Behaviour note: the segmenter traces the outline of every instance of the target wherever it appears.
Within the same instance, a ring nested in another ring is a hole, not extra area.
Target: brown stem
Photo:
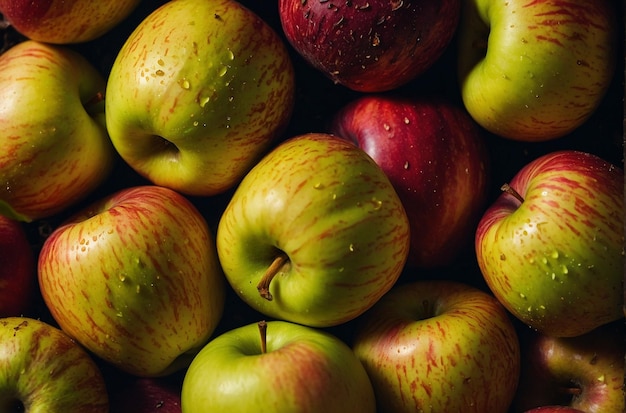
[[[261,351],[263,355],[267,352],[267,322],[264,320],[258,322],[258,327],[260,335],[261,347]]]
[[[506,183],[502,185],[500,189],[504,192],[505,192],[513,196],[522,203],[524,202],[524,198],[514,189],[507,183]]]
[[[92,98],[85,102],[83,106],[85,107],[88,112],[89,108],[103,101],[104,99],[104,93],[100,91],[98,91]]]
[[[262,278],[257,285],[257,289],[262,297],[269,301],[272,301],[273,297],[269,290],[270,284],[272,280],[280,271],[283,266],[287,263],[289,259],[287,255],[281,252],[274,260],[270,265]]]
[[[578,387],[568,386],[561,386],[560,391],[564,394],[574,396],[578,396],[578,395],[582,394],[582,389]]]

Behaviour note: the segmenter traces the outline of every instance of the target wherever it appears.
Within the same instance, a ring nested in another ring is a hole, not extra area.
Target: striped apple
[[[140,376],[159,376],[186,367],[193,356],[208,340],[221,317],[225,294],[223,276],[218,262],[213,239],[206,222],[194,205],[184,197],[171,189],[151,185],[128,188],[107,196],[79,213],[57,228],[44,243],[39,258],[39,278],[42,295],[53,317],[62,329],[96,355],[124,371]]]
[[[323,133],[312,133],[290,138],[265,156],[245,177],[233,195],[219,222],[216,243],[219,257],[227,279],[241,298],[256,310],[271,317],[316,327],[333,326],[349,321],[364,312],[392,287],[401,274],[408,255],[410,237],[408,219],[402,204],[390,181],[377,164],[362,150],[347,140]]]
[[[609,322],[623,317],[624,225],[624,178],[622,169],[592,154],[571,150],[564,150],[546,154],[525,165],[508,184],[503,185],[504,191],[486,211],[478,225],[475,240],[477,259],[485,280],[495,295],[512,314],[531,327],[548,335],[565,337],[581,335]]]

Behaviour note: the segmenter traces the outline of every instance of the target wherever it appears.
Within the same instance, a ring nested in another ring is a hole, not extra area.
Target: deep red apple
[[[411,250],[407,265],[414,267],[437,267],[450,263],[471,240],[487,196],[488,158],[481,130],[461,107],[453,104],[442,97],[407,98],[398,96],[366,95],[351,102],[337,112],[331,126],[332,133],[352,141],[369,154],[387,175],[394,186],[407,212],[411,229]]]
[[[559,338],[546,335],[530,330],[521,340],[523,366],[521,370],[519,385],[514,403],[514,412],[535,412],[536,407],[544,407],[539,412],[555,412],[559,410],[550,410],[548,406],[567,406],[588,413],[624,412],[626,408],[624,388],[626,344],[624,321],[620,320],[600,327],[591,332],[577,337]]]
[[[279,0],[279,15],[286,38],[300,55],[309,63],[334,81],[356,91],[377,92],[394,89],[415,78],[428,69],[442,54],[450,43],[458,24],[461,6],[459,0],[415,0],[411,1],[395,0],[353,0],[334,2],[326,0]]]
[[[181,390],[182,382],[169,377],[152,378],[130,377],[120,379],[120,382],[112,385],[112,390],[110,396],[111,412],[122,413],[151,413],[155,412],[164,413],[181,413]]]
[[[0,215],[0,317],[18,316],[30,308],[36,285],[35,260],[34,253],[27,238],[26,231],[22,223]]]
[[[525,413],[585,413],[584,411],[566,406],[561,406],[555,405],[557,406],[543,406],[531,409],[524,412]]]

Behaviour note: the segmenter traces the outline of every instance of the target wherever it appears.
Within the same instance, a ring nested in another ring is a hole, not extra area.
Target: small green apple
[[[106,131],[103,96],[106,86],[105,79],[83,56],[67,48],[30,41],[19,43],[0,55],[0,170],[0,214],[23,221],[29,221],[54,215],[74,204],[98,187],[108,175],[114,163],[114,150]]]
[[[292,111],[295,87],[294,71],[285,44],[275,31],[258,16],[235,0],[177,0],[165,4],[154,11],[138,25],[122,47],[111,69],[107,89],[106,112],[107,125],[113,144],[123,159],[136,171],[158,185],[169,187],[185,194],[207,196],[222,192],[235,185],[286,127]]]
[[[388,412],[425,413],[445,412],[506,413],[513,399],[519,378],[521,362],[519,340],[513,323],[505,309],[492,295],[467,284],[438,280],[434,281],[419,281],[397,285],[359,320],[352,346],[355,353],[364,366],[372,382],[380,411]]]
[[[40,320],[22,317],[0,318],[0,411],[4,413],[59,413],[63,412],[82,413],[109,413],[109,403],[106,384],[103,376],[96,363],[84,349],[58,328]]]
[[[196,353],[208,340],[221,318],[225,293],[225,284],[215,249],[213,237],[203,217],[190,201],[171,189],[149,185],[123,189],[105,197],[68,219],[45,240],[39,256],[39,278],[41,293],[53,317],[63,330],[99,357],[122,370],[138,376],[162,376],[186,367]]]
[[[478,123],[488,130],[503,137],[525,141],[543,141],[566,135],[582,124],[596,109],[608,88],[614,74],[617,55],[617,26],[615,2],[608,0],[533,1],[465,0],[459,29],[458,62],[462,96],[466,108]]]
[[[287,412],[316,413],[375,412],[374,393],[369,379],[363,367],[349,346],[335,336],[325,331],[284,321],[270,321],[250,324],[227,331],[210,341],[195,357],[184,377],[181,399],[183,413],[199,412],[278,413]]]
[[[408,219],[404,207],[388,178],[376,163],[361,149],[346,140],[322,132],[296,136],[282,143],[264,157],[245,177],[233,195],[219,222],[216,239],[219,258],[228,281],[239,296],[253,308],[271,317],[317,327],[337,325],[353,319],[370,307],[391,288],[399,277],[407,259],[410,240]]]
[[[527,325],[547,335],[561,337],[581,335],[609,322],[623,318],[624,286],[624,174],[621,169],[592,154],[569,150],[548,153],[533,160],[520,169],[510,182],[502,187],[506,189],[485,212],[477,227],[475,243],[478,264],[489,287],[510,312]]]

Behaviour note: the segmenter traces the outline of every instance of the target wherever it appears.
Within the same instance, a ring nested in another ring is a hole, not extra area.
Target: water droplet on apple
[[[228,67],[226,66],[222,66],[218,73],[219,76],[221,77],[225,76],[228,70]]]
[[[230,61],[234,60],[234,56],[235,57],[233,52],[231,51],[233,50],[228,49],[228,57]]]
[[[410,125],[410,119],[407,117],[404,118],[404,123],[408,125],[409,123]]]
[[[154,73],[158,76],[160,76],[160,77],[165,75],[165,72],[163,70],[159,69]]]
[[[559,252],[555,250],[551,253],[551,257],[554,259],[558,259],[559,257]]]
[[[118,277],[121,282],[125,282],[126,278],[126,275],[124,273],[120,273],[119,272]]]
[[[371,200],[375,211],[376,210],[380,210],[382,207],[382,201],[381,201],[376,198],[372,198],[372,200]]]
[[[116,315],[118,318],[122,318],[123,317],[123,313],[120,311],[119,310],[116,314]]]
[[[526,298],[525,294],[520,292],[519,294],[520,298],[525,299],[526,299]]]
[[[139,294],[141,290],[141,285],[137,284],[139,285],[136,285],[136,294]]]
[[[404,169],[407,170],[411,167],[410,166],[409,161],[405,161],[404,165]]]
[[[313,185],[314,189],[324,189],[324,185],[320,182],[318,182]]]
[[[210,101],[210,96],[205,96],[207,97],[201,97],[199,102],[200,106],[200,107],[204,108],[209,101]]]
[[[349,246],[349,250],[350,252],[354,252],[355,250],[354,244],[351,243]]]
[[[569,272],[569,270],[567,266],[566,265],[562,265],[562,266],[561,270],[564,275],[567,275]]]
[[[179,83],[182,88],[186,90],[189,90],[191,85],[190,86],[190,82],[185,78],[184,78],[180,80]]]
[[[386,131],[389,131],[391,128],[389,124],[385,123],[384,122],[383,127]]]

